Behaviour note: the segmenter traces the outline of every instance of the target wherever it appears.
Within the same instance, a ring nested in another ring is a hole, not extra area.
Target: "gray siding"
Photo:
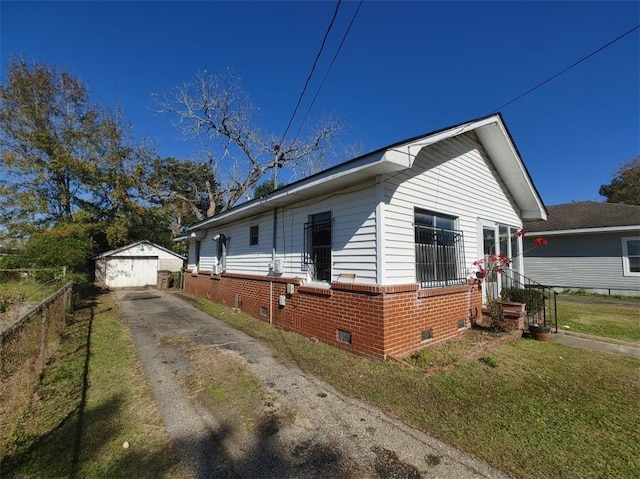
[[[632,236],[628,231],[618,233],[607,233],[568,235],[551,235],[546,238],[549,244],[536,248],[532,245],[535,238],[545,233],[525,237],[525,263],[526,275],[535,281],[546,285],[570,288],[640,291],[640,276],[624,276],[621,238]]]

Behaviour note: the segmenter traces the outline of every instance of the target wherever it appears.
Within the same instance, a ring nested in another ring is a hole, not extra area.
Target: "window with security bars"
[[[464,251],[463,232],[454,229],[456,218],[416,208],[414,217],[415,237],[416,279],[422,288],[438,287],[463,284],[467,281],[464,266]]]
[[[331,220],[331,211],[309,216],[310,221],[304,225],[304,249],[305,253],[304,262],[307,267],[312,279],[320,281],[331,281],[331,239],[332,235]]]

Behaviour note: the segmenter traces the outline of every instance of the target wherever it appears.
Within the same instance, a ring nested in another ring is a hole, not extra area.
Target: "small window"
[[[640,276],[640,238],[635,238],[630,237],[626,238],[622,238],[622,248],[624,275],[627,276]]]
[[[255,225],[250,227],[250,244],[251,246],[258,245],[259,239],[259,225]]]

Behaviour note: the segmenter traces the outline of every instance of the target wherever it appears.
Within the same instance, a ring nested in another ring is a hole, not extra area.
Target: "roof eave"
[[[545,235],[545,236],[564,235],[589,234],[609,233],[613,233],[629,231],[640,231],[640,225],[629,225],[627,226],[601,227],[588,228],[542,231],[531,231],[530,234]]]
[[[474,130],[491,158],[517,204],[524,220],[547,220],[547,212],[500,114],[495,114],[467,122],[422,136],[399,142],[346,162],[279,189],[270,194],[239,205],[227,211],[190,226],[186,232],[210,228],[216,224],[225,224],[229,222],[264,213],[273,209],[309,199],[353,185],[357,181],[362,181],[381,174],[398,172],[411,167],[419,150],[437,142]]]
[[[494,121],[487,122],[476,129],[476,134],[493,162],[496,169],[519,208],[522,219],[527,221],[540,220],[546,220],[548,215],[546,208],[520,155],[508,129],[502,120],[501,116],[497,115]]]

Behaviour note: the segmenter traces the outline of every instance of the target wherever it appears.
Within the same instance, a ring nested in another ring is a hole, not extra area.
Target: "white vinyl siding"
[[[265,275],[269,273],[269,265],[272,260],[273,238],[273,212],[220,227],[219,232],[224,233],[227,237],[226,271],[240,273]],[[258,245],[250,245],[249,227],[259,225],[260,236]]]
[[[414,207],[457,218],[455,227],[464,234],[464,267],[470,269],[473,262],[482,257],[480,220],[487,220],[520,228],[522,223],[514,202],[488,159],[475,134],[471,132],[424,148],[420,151],[411,168],[399,173],[383,175],[314,199],[278,208],[276,258],[282,261],[282,276],[310,280],[304,261],[304,225],[309,222],[311,215],[330,211],[332,216],[332,257],[331,280],[336,281],[341,273],[355,274],[355,283],[391,285],[416,282]],[[273,229],[273,211],[227,224],[211,225],[201,249],[201,269],[212,268],[216,251],[212,235],[222,233],[228,237],[227,272],[267,275],[272,261]],[[249,246],[249,227],[253,225],[259,225],[259,245]],[[382,263],[383,271],[377,271],[378,260]],[[376,219],[376,212],[381,212],[385,217]],[[378,244],[384,244],[384,251],[378,251]],[[376,234],[383,236],[383,240],[377,241]]]
[[[571,235],[550,235],[546,238],[549,244],[537,248],[533,247],[533,242],[537,236],[544,237],[544,233],[533,234],[525,237],[525,274],[532,279],[545,285],[569,288],[576,288],[640,292],[640,279],[636,276],[625,276],[621,238],[630,236],[628,232],[614,233],[583,234]]]
[[[417,156],[411,169],[392,176],[385,181],[385,218],[384,222],[385,238],[385,275],[387,284],[399,284],[415,282],[414,206],[457,218],[456,229],[463,231],[465,256],[464,264],[468,267],[483,255],[478,243],[478,225],[481,218],[487,219],[520,227],[522,223],[510,197],[473,132],[463,135],[423,148]]]
[[[332,278],[334,282],[341,273],[356,274],[356,283],[376,284],[375,196],[375,186],[372,185],[361,190],[353,192],[339,193],[313,203],[279,210],[278,249],[277,257],[284,261],[284,275],[308,279],[304,264],[304,225],[308,222],[311,215],[331,210],[332,216]]]
[[[375,184],[370,182],[368,186],[356,187],[355,191],[339,192],[317,200],[277,209],[277,236],[276,259],[283,262],[282,276],[309,279],[304,264],[304,225],[309,221],[310,215],[331,211],[332,217],[332,280],[336,280],[341,273],[356,274],[356,283],[376,284],[376,261]],[[200,271],[211,271],[216,261],[216,242],[212,239],[215,234],[226,234],[228,247],[226,262],[226,271],[232,273],[267,275],[272,261],[273,233],[273,212],[218,226],[211,226],[202,242],[200,257]],[[259,225],[260,237],[258,245],[250,245],[249,227],[253,225]],[[189,254],[190,268],[194,257],[194,243],[190,243]]]

